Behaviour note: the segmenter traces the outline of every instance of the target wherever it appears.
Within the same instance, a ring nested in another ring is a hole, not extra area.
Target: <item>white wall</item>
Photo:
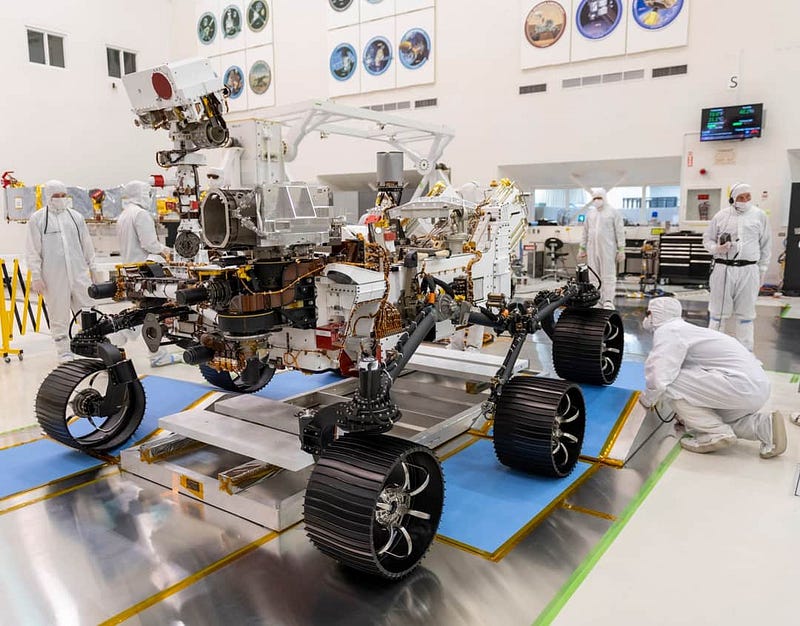
[[[30,186],[54,177],[77,186],[112,186],[134,178],[142,178],[157,170],[154,160],[155,149],[169,145],[168,135],[135,128],[127,97],[120,80],[107,77],[106,45],[136,51],[138,69],[144,69],[171,59],[195,55],[194,34],[178,26],[186,15],[194,16],[192,0],[38,0],[34,2],[4,2],[2,9],[2,35],[0,39],[0,54],[5,81],[0,106],[2,137],[0,141],[0,171],[14,170],[17,177]],[[64,34],[65,69],[32,63],[28,61],[27,27]],[[0,227],[0,254],[19,254],[24,241],[24,226],[3,223]]]
[[[438,96],[440,106],[408,114],[454,126],[457,133],[445,156],[459,179],[489,178],[499,165],[638,158],[682,155],[684,133],[699,129],[701,107],[741,102],[764,101],[769,111],[769,135],[797,143],[800,121],[793,113],[800,90],[794,71],[800,61],[800,47],[795,24],[800,18],[800,5],[782,0],[766,0],[758,5],[758,27],[745,28],[741,17],[752,13],[750,0],[727,0],[724,12],[714,2],[691,1],[690,44],[686,47],[524,71],[519,69],[519,21],[515,11],[488,9],[484,0],[437,0],[437,84],[337,99],[339,103],[359,105]],[[327,83],[326,1],[304,2],[301,12],[295,0],[275,0],[277,94],[281,104],[320,96]],[[562,90],[561,79],[643,68],[647,71],[645,80]],[[314,150],[318,155],[307,172],[360,171],[373,160],[353,155],[355,164],[341,158],[329,158],[337,152],[336,146]],[[689,75],[655,79],[649,78],[651,68],[688,63]],[[518,96],[519,85],[547,82],[548,93]],[[726,88],[731,73],[740,75],[740,88],[734,92]],[[511,8],[516,2],[503,0]]]
[[[438,97],[438,107],[402,114],[449,125],[457,131],[444,156],[457,181],[488,180],[497,175],[498,167],[529,164],[679,157],[685,162],[686,133],[699,131],[701,108],[763,101],[768,116],[763,138],[736,145],[739,167],[715,166],[712,173],[727,184],[744,179],[768,194],[767,208],[776,232],[787,220],[791,177],[787,150],[800,148],[800,116],[796,114],[800,93],[797,69],[800,65],[800,3],[783,0],[762,0],[755,9],[751,0],[727,0],[723,10],[718,1],[694,0],[690,4],[689,46],[526,71],[519,70],[519,22],[516,0],[488,4],[483,0],[436,0],[436,84],[336,99],[353,106]],[[327,81],[326,0],[275,0],[276,91],[279,105],[326,95]],[[295,178],[313,179],[316,175],[373,171],[375,147],[338,138],[309,138],[300,146],[300,156],[291,169]],[[644,80],[562,90],[562,79],[645,68]],[[652,68],[688,64],[688,75],[650,79]],[[518,86],[546,82],[548,86],[544,94],[518,95]],[[687,182],[694,176],[707,149],[696,147],[694,170],[682,173]],[[739,88],[728,89],[730,75],[738,75]],[[778,278],[777,266],[773,265],[769,278]]]
[[[354,106],[437,97],[439,106],[402,114],[453,127],[457,134],[444,155],[456,181],[491,180],[502,166],[675,157],[685,160],[686,133],[698,131],[702,107],[763,101],[768,115],[763,138],[737,145],[739,168],[714,167],[718,179],[748,179],[759,192],[766,190],[774,228],[786,223],[791,175],[787,150],[800,148],[800,117],[795,113],[800,96],[800,42],[795,25],[800,22],[800,3],[783,0],[761,0],[754,13],[752,0],[726,0],[724,9],[711,0],[692,0],[688,47],[523,71],[519,69],[519,21],[516,0],[436,0],[436,84],[336,99]],[[124,91],[111,89],[105,66],[106,43],[139,50],[139,69],[173,58],[196,55],[195,14],[190,0],[143,0],[135,4],[121,0],[42,1],[4,6],[4,37],[0,38],[0,58],[18,80],[7,80],[0,105],[6,121],[0,149],[0,167],[14,170],[29,184],[56,176],[77,184],[112,184],[154,171],[153,152],[168,143],[163,135],[134,129]],[[274,0],[276,94],[280,105],[327,95],[327,0]],[[290,168],[294,178],[312,180],[317,176],[374,171],[376,146],[353,140],[310,137],[300,147],[300,157]],[[27,61],[25,24],[66,32],[67,70],[35,66]],[[645,80],[562,90],[561,79],[645,68]],[[656,79],[649,78],[651,68],[688,63],[688,75]],[[518,96],[518,86],[546,82],[547,93]],[[739,89],[728,90],[729,75],[739,74]],[[684,171],[686,181],[694,174]]]

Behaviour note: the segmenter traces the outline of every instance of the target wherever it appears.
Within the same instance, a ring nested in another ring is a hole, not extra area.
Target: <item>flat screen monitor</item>
[[[763,112],[763,103],[723,107],[707,108],[702,110],[700,141],[739,140],[761,136]]]

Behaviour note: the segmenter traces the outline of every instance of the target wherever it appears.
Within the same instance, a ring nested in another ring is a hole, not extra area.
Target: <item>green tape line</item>
[[[545,608],[533,624],[533,626],[545,626],[551,624],[569,600],[638,509],[678,455],[681,449],[677,443],[656,470],[644,484],[637,495],[628,505],[620,517],[609,529],[600,541],[566,582],[558,593]]]

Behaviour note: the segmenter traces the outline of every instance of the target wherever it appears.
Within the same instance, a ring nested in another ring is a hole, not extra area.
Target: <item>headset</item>
[[[730,189],[729,197],[728,201],[730,205],[734,205],[735,201],[734,190],[738,187],[744,184],[745,183],[739,182],[735,183]]]

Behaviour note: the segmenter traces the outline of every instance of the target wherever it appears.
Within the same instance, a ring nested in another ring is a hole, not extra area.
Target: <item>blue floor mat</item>
[[[102,466],[104,462],[48,439],[42,439],[0,451],[0,499],[50,483],[74,474]],[[145,415],[138,429],[128,443],[113,451],[113,455],[137,443],[158,429],[158,419],[182,411],[208,392],[221,390],[206,384],[192,383],[159,376],[147,376],[141,380],[147,397]],[[256,394],[262,397],[280,400],[343,380],[338,374],[326,373],[315,375],[306,375],[296,371],[278,373],[266,388]]]
[[[624,360],[617,378],[612,386],[632,390],[644,391],[645,387],[644,363],[635,361]]]
[[[103,462],[51,440],[44,439],[0,450],[0,499],[24,491],[47,484],[75,473],[102,466]],[[115,455],[120,450],[133,445],[157,429],[159,418],[182,410],[211,390],[208,386],[149,375],[142,380],[147,399],[145,415],[139,427],[127,444],[114,451]]]
[[[0,499],[43,485],[78,472],[101,466],[102,462],[77,451],[72,450],[51,440],[39,440],[0,451]]]
[[[584,398],[586,409],[586,426],[581,455],[595,458],[599,458],[606,443],[629,402],[634,392],[628,389],[611,386],[580,385]]]
[[[583,457],[599,458],[607,442],[630,400],[634,390],[644,389],[644,364],[639,362],[624,361],[616,381],[610,386],[579,385],[582,391],[586,407],[586,426],[581,454]],[[493,429],[489,429],[489,435],[493,435]]]
[[[438,531],[440,535],[490,555],[494,554],[535,518],[546,510],[578,481],[593,465],[580,461],[571,475],[563,480],[533,476],[512,470],[500,464],[494,453],[493,444],[490,440],[482,439],[443,462],[446,485],[446,494],[444,510]]]
[[[275,400],[282,400],[303,393],[314,390],[327,385],[344,380],[339,374],[331,372],[309,375],[294,370],[290,370],[276,375],[269,384],[254,395]]]

